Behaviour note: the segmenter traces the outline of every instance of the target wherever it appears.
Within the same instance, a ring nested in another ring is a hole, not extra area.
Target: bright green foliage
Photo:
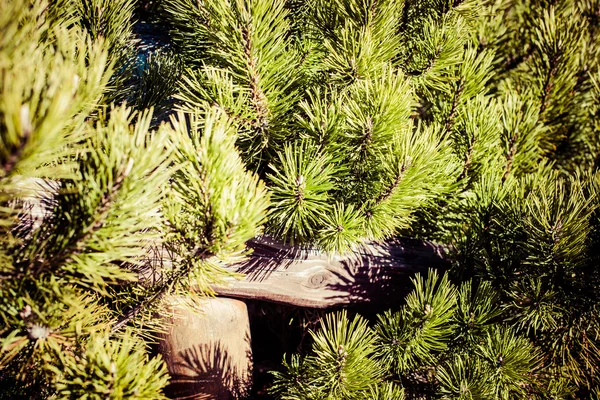
[[[132,33],[134,4],[134,0],[119,0],[115,1],[101,0],[76,0],[71,7],[63,7],[65,12],[68,10],[74,10],[73,14],[77,24],[81,26],[94,39],[103,38],[108,42],[109,52],[112,57],[121,57],[127,52],[132,50]]]
[[[337,175],[343,196],[327,198],[344,203],[319,221],[338,221],[343,233],[348,221],[342,214],[351,203],[355,227],[347,242],[363,237],[380,239],[398,233],[431,239],[448,244],[453,263],[449,276],[463,283],[457,288],[431,274],[428,285],[417,279],[414,293],[408,296],[405,305],[381,314],[373,329],[378,336],[376,355],[388,369],[391,381],[399,379],[410,394],[447,398],[570,398],[590,395],[598,386],[599,345],[598,292],[598,141],[598,2],[475,1],[453,2],[408,1],[391,3],[346,0],[337,2],[303,2],[302,14],[317,16],[307,22],[308,36],[320,52],[314,65],[323,66],[322,87],[309,89],[298,114],[300,134],[333,155],[331,164],[342,167]],[[406,189],[401,189],[418,157],[420,146],[430,149],[422,158],[427,162]],[[330,226],[322,246],[329,249],[349,249]],[[384,185],[405,169],[398,187],[387,197]],[[388,18],[394,22],[384,36],[376,33]],[[361,129],[373,138],[367,147],[359,140]],[[363,51],[365,42],[376,43],[378,52]],[[352,30],[365,21],[373,23],[361,31]],[[389,208],[378,204],[381,198],[389,199]],[[370,114],[369,107],[380,110],[380,114]],[[390,76],[401,77],[401,87]],[[379,104],[377,98],[395,99]]]
[[[269,156],[264,152],[275,148],[286,140],[287,128],[291,108],[297,100],[294,88],[298,79],[294,73],[297,65],[300,61],[299,55],[291,48],[287,36],[289,28],[283,1],[260,0],[256,1],[240,0],[231,2],[212,1],[193,4],[187,2],[167,1],[164,6],[168,15],[173,15],[186,5],[193,9],[186,13],[194,13],[194,20],[185,22],[184,30],[179,31],[183,43],[177,42],[179,46],[186,46],[192,38],[196,40],[197,50],[189,56],[188,63],[201,66],[190,70],[185,78],[181,98],[184,102],[184,109],[197,108],[204,110],[216,106],[229,115],[236,125],[240,136],[239,143],[252,163],[260,166],[268,161]],[[182,23],[178,18],[174,16],[174,24]],[[206,23],[199,23],[198,18]]]
[[[0,0],[0,322],[0,380],[66,396],[97,381],[103,397],[112,367],[103,359],[125,354],[138,364],[146,362],[138,341],[158,329],[152,317],[167,293],[206,290],[222,275],[222,265],[246,255],[245,241],[264,231],[294,245],[312,245],[332,253],[353,251],[360,243],[403,235],[445,243],[452,266],[446,273],[414,278],[414,292],[370,323],[341,313],[325,320],[313,337],[311,354],[293,356],[276,375],[274,394],[285,399],[362,399],[443,398],[451,399],[586,398],[600,392],[600,274],[599,163],[600,159],[600,3],[596,0],[403,0],[152,0],[153,19],[167,28],[171,47],[136,59],[135,0],[28,1]],[[159,395],[163,382],[158,361],[146,361],[158,373],[146,386]],[[76,351],[90,352],[89,374],[74,363]],[[147,247],[171,260],[158,266],[146,261]],[[122,388],[145,390],[120,369]],[[113,330],[103,345],[92,331]],[[133,327],[124,337],[119,332],[123,326]],[[48,355],[64,353],[60,363]],[[126,100],[137,113],[117,103]],[[160,108],[156,118],[145,108]],[[171,107],[180,113],[169,118]]]
[[[245,249],[244,243],[255,235],[258,228],[262,223],[268,200],[264,186],[255,174],[247,172],[235,149],[236,131],[228,119],[220,111],[214,110],[206,115],[201,123],[197,115],[191,115],[187,122],[181,114],[178,120],[172,120],[175,133],[172,137],[178,145],[178,158],[181,168],[175,173],[173,188],[179,204],[174,211],[169,211],[168,216],[174,229],[183,232],[191,225],[198,224],[193,234],[185,231],[185,241],[195,241],[194,250],[216,255],[222,258],[239,256]],[[188,131],[186,127],[188,123],[192,128]]]
[[[64,133],[65,129],[78,133],[85,118],[101,95],[110,70],[107,64],[107,53],[100,42],[92,43],[81,30],[65,30],[61,26],[50,32],[50,24],[41,18],[42,4],[35,3],[30,11],[17,2],[5,0],[1,5],[2,9],[0,25],[0,67],[2,78],[0,85],[0,99],[2,139],[0,143],[0,200],[3,204],[16,196],[15,191],[24,191],[27,187],[19,182],[26,178],[50,176],[67,177],[70,173],[69,159],[75,150],[70,145],[81,139],[79,135]],[[7,219],[11,210],[0,206],[0,227],[13,223]],[[44,36],[48,37],[45,44],[37,44]]]
[[[396,384],[391,382],[384,382],[377,386],[371,388],[369,392],[365,395],[365,399],[380,400],[405,400],[405,392],[403,388]]]
[[[410,227],[413,211],[452,183],[455,166],[450,151],[440,149],[439,130],[422,127],[415,129],[411,117],[416,102],[408,78],[393,62],[398,50],[395,36],[391,33],[401,12],[399,2],[385,1],[367,7],[360,2],[320,2],[292,5],[282,1],[210,1],[194,4],[183,1],[170,0],[163,3],[165,18],[173,28],[172,36],[178,46],[186,48],[183,62],[188,65],[180,95],[183,110],[208,110],[215,106],[224,111],[238,128],[240,134],[238,142],[246,161],[262,174],[274,197],[266,230],[292,243],[313,242],[328,250],[348,250],[362,240],[388,238],[401,228]],[[290,15],[302,13],[306,20],[290,22]],[[188,21],[182,16],[193,15],[197,17]],[[186,47],[193,41],[196,47]],[[294,31],[299,37],[290,36]]]
[[[369,338],[371,332],[367,327],[366,321],[357,315],[351,322],[343,312],[334,321],[333,316],[325,320],[320,331],[313,334],[314,346],[313,344],[314,358],[309,361],[319,372],[315,383],[325,388],[329,397],[355,399],[354,393],[363,391],[377,381],[381,372],[379,366],[375,361],[368,357],[374,351],[373,340]],[[329,369],[331,365],[335,365],[334,369]]]
[[[135,0],[75,0],[65,4],[65,0],[52,3],[51,7],[57,9],[57,13],[61,12],[70,16],[73,25],[78,26],[90,35],[92,40],[101,39],[105,41],[109,56],[109,60],[116,66],[107,87],[104,97],[104,101],[107,105],[114,101],[132,100],[132,93],[136,92],[135,88],[126,86],[130,83],[132,76],[132,67],[135,62],[133,27],[133,15]]]
[[[110,120],[99,119],[95,128],[91,122],[78,132],[80,141],[72,150],[77,156],[71,178],[64,178],[46,186],[45,196],[55,195],[42,201],[43,214],[33,217],[41,220],[18,230],[9,231],[10,246],[5,247],[6,259],[2,266],[3,305],[0,311],[3,320],[2,363],[8,370],[14,370],[27,381],[35,380],[45,375],[49,382],[55,382],[55,373],[63,370],[57,362],[78,365],[76,347],[86,342],[91,331],[110,326],[120,315],[104,304],[114,285],[125,280],[137,280],[135,270],[141,266],[146,252],[143,247],[159,239],[157,235],[163,224],[158,210],[165,192],[155,189],[166,185],[171,173],[169,166],[172,152],[167,148],[166,131],[155,135],[148,132],[149,114],[139,115],[137,124],[130,125],[133,116],[127,108],[113,110]],[[81,376],[72,384],[98,388],[103,376]],[[155,392],[165,383],[159,374],[158,384],[148,380],[150,391]],[[134,362],[136,358],[128,359],[129,347],[123,347],[122,363]],[[86,351],[98,350],[99,342],[111,347],[109,339],[100,341]],[[156,374],[157,361],[148,365],[149,373]],[[109,348],[107,357],[114,355]]]
[[[321,221],[329,215],[329,210],[327,206],[328,194],[333,188],[331,181],[338,171],[326,155],[320,155],[316,148],[308,143],[303,143],[297,146],[287,145],[279,156],[282,161],[281,169],[274,165],[272,167],[272,173],[268,178],[277,185],[272,189],[273,197],[272,211],[274,215],[273,224],[279,235],[289,237],[293,240],[306,240],[314,236]]]
[[[201,118],[195,113],[187,117],[182,114],[172,120],[173,129],[169,132],[171,139],[177,146],[177,162],[180,167],[173,174],[172,191],[164,210],[169,229],[165,238],[167,248],[180,255],[179,266],[168,272],[163,279],[165,283],[189,290],[190,283],[205,289],[218,274],[218,264],[240,260],[246,253],[245,242],[258,234],[266,214],[268,198],[264,185],[255,174],[247,172],[234,146],[237,135],[234,127],[221,111],[211,110]]]
[[[379,322],[376,326],[379,348],[378,355],[390,369],[397,373],[402,373],[412,369],[421,362],[425,361],[434,362],[437,354],[441,353],[447,349],[447,342],[451,336],[454,326],[452,319],[453,310],[456,305],[456,289],[448,282],[447,277],[443,277],[438,283],[438,275],[434,271],[426,283],[420,277],[413,281],[416,289],[407,298],[407,304],[400,312],[394,315],[390,312],[385,313],[379,318]]]
[[[57,196],[42,224],[13,254],[17,263],[14,267],[26,267],[36,276],[48,272],[55,274],[78,277],[78,284],[101,290],[109,283],[121,279],[133,279],[134,276],[120,268],[115,262],[139,263],[145,254],[144,243],[149,244],[158,239],[161,217],[156,211],[165,193],[154,189],[165,185],[170,176],[171,149],[165,148],[166,132],[148,134],[148,128],[150,117],[148,113],[137,116],[138,121],[134,126],[130,125],[133,116],[127,108],[112,111],[110,120],[105,122],[101,116],[95,128],[90,124],[82,133],[88,140],[82,143],[81,153],[75,179],[62,181],[57,190],[61,195]]]
[[[471,280],[462,284],[458,293],[457,308],[454,316],[457,327],[458,340],[462,340],[470,344],[476,343],[478,338],[486,331],[487,327],[495,321],[500,315],[499,301],[497,292],[492,287],[489,281],[483,281],[475,288]]]
[[[167,399],[160,391],[167,383],[167,373],[166,368],[159,358],[149,359],[141,343],[132,337],[130,332],[125,332],[122,338],[110,341],[110,334],[96,333],[92,335],[86,344],[82,361],[75,360],[71,357],[60,357],[59,367],[52,367],[57,376],[53,384],[56,389],[57,398],[62,399],[78,398],[83,399]],[[138,366],[132,369],[132,365]]]
[[[311,353],[304,359],[293,356],[290,364],[285,364],[287,373],[274,372],[275,382],[272,391],[283,399],[300,399],[302,395],[325,392],[325,395],[307,398],[345,399],[350,398],[368,398],[359,385],[351,387],[352,375],[347,371],[344,381],[351,392],[341,392],[335,374],[329,379],[329,371],[345,371],[340,365],[340,353],[335,354],[335,349],[361,349],[361,367],[355,368],[361,377],[369,377],[373,391],[370,398],[385,398],[393,394],[403,398],[395,381],[399,379],[406,390],[415,395],[437,395],[445,399],[473,399],[486,398],[503,399],[522,398],[527,392],[525,387],[535,381],[535,373],[541,360],[540,352],[522,333],[518,333],[506,324],[499,324],[499,299],[487,282],[475,287],[471,281],[462,284],[459,291],[445,276],[440,279],[435,271],[430,271],[427,280],[418,275],[413,281],[415,288],[408,296],[407,303],[395,312],[387,312],[379,316],[373,331],[364,324],[359,335],[354,326],[359,316],[350,325],[345,314],[329,315],[319,331],[313,335],[314,343]],[[464,321],[466,310],[469,319]]]
[[[284,399],[366,399],[371,395],[381,396],[385,398],[386,392],[398,393],[397,389],[386,387],[377,387],[382,375],[382,369],[377,360],[372,357],[375,350],[375,339],[372,332],[367,326],[367,322],[361,316],[356,316],[350,321],[345,311],[334,315],[330,314],[322,323],[320,331],[310,333],[314,341],[313,348],[313,353],[304,360],[300,359],[296,356],[292,356],[290,363],[286,364],[287,372],[283,373],[274,372],[276,382],[272,390]]]
[[[161,399],[168,378],[161,358],[151,357],[145,338],[165,327],[156,325],[156,313],[165,295],[190,289],[202,295],[224,273],[217,266],[241,259],[246,253],[245,242],[259,233],[269,200],[263,184],[244,165],[235,149],[236,132],[220,113],[203,113],[202,124],[196,115],[181,116],[152,130],[152,110],[134,111],[125,105],[102,105],[132,96],[122,84],[134,73],[130,61],[134,50],[132,33],[134,1],[58,1],[51,4],[41,0],[26,2],[7,0],[0,2],[0,281],[0,397],[109,398]],[[142,88],[138,95],[137,108],[160,102],[165,94]],[[163,250],[172,256],[169,265],[152,265],[152,252]],[[142,82],[159,79],[141,76]],[[147,70],[160,76],[164,70]]]
[[[31,374],[38,375],[45,371],[30,371],[31,367],[44,361],[47,357],[62,353],[66,344],[75,342],[81,336],[89,334],[102,327],[102,320],[107,317],[108,311],[90,297],[68,285],[65,281],[50,278],[36,280],[24,280],[3,284],[2,313],[3,327],[7,330],[2,339],[2,364],[5,368],[14,369],[17,376],[24,379],[31,378]]]

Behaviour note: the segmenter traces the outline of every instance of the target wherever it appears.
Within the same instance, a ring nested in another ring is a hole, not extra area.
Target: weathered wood
[[[252,383],[252,354],[249,319],[246,305],[243,301],[224,298],[212,298],[196,299],[198,304],[190,308],[189,299],[175,296],[165,300],[170,305],[163,313],[163,325],[168,327],[166,331],[160,334],[159,350],[168,368],[171,379],[165,391],[170,398],[181,399],[232,400],[246,398]]]
[[[417,272],[425,272],[429,268],[443,268],[447,266],[445,247],[431,242],[402,238],[379,243],[372,243],[359,247],[356,251],[346,255],[328,255],[315,249],[287,246],[268,237],[261,237],[250,241],[249,245],[254,251],[246,262],[228,267],[229,271],[246,274],[244,279],[229,278],[225,284],[212,287],[218,295],[232,297],[267,301],[304,307],[325,308],[356,303],[394,303],[402,298],[410,286],[409,278]]]

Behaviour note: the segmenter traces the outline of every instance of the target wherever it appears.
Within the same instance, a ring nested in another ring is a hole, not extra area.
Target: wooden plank
[[[328,255],[313,249],[287,246],[269,237],[261,237],[250,241],[249,245],[254,251],[247,261],[226,268],[231,271],[245,274],[245,278],[240,280],[233,278],[227,279],[227,284],[213,286],[214,291],[220,296],[268,301],[302,307],[325,308],[358,303],[381,304],[392,304],[402,299],[410,287],[410,277],[417,272],[425,272],[429,268],[444,269],[447,265],[445,247],[435,243],[413,239],[401,238],[380,243],[372,243],[359,247],[356,251],[346,255]]]
[[[329,255],[312,248],[286,245],[268,236],[262,236],[247,242],[253,252],[245,262],[228,266],[228,271],[245,274],[243,279],[227,278],[225,284],[212,286],[217,295],[236,298],[261,300],[303,307],[326,308],[358,303],[375,304],[395,304],[402,300],[410,286],[410,277],[417,272],[425,272],[429,268],[443,269],[447,267],[446,246],[416,239],[400,238],[379,243],[371,243],[360,246],[354,252],[344,255]],[[39,179],[28,181],[31,194],[21,202],[20,229],[24,230],[23,234],[36,228],[41,224],[48,211],[45,207],[48,203],[41,199],[53,195],[58,189],[56,183]],[[157,271],[152,265],[165,267],[176,261],[161,249],[149,249],[148,268],[138,271],[142,280],[156,278]]]

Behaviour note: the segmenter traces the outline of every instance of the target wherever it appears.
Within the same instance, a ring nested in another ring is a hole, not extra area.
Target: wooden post
[[[235,400],[245,398],[249,392],[252,380],[252,355],[248,314],[245,303],[239,300],[223,298],[207,298],[199,300],[200,308],[191,310],[182,297],[171,297],[168,301],[172,304],[164,317],[164,324],[170,328],[160,336],[159,349],[167,365],[171,378],[170,384],[166,389],[166,395],[175,399]]]

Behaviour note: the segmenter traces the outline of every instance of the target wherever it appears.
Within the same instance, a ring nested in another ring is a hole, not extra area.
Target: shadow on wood
[[[186,307],[171,306],[172,315],[165,317],[170,327],[166,333],[160,335],[159,351],[165,360],[172,380],[164,392],[170,397],[176,399],[192,399],[235,400],[245,398],[250,389],[252,373],[252,355],[248,315],[245,303],[239,300],[220,298],[209,298],[202,301],[201,310],[191,310]]]
[[[174,369],[181,371],[171,375],[171,382],[164,392],[171,398],[219,399],[228,400],[239,399],[245,396],[246,390],[241,388],[248,383],[240,378],[240,373],[228,352],[220,341],[214,343],[194,345],[177,353],[178,360]],[[249,342],[248,335],[245,340]]]
[[[409,279],[417,272],[425,272],[429,268],[445,269],[448,265],[446,258],[446,248],[441,245],[421,240],[401,238],[384,242],[363,245],[351,253],[344,255],[329,255],[313,248],[289,246],[268,237],[261,237],[248,242],[253,251],[246,262],[227,267],[230,271],[246,274],[245,278],[241,280],[230,278],[225,285],[215,285],[214,289],[218,295],[268,301],[304,307],[325,308],[349,304],[364,303],[393,304],[402,299],[411,285]]]

